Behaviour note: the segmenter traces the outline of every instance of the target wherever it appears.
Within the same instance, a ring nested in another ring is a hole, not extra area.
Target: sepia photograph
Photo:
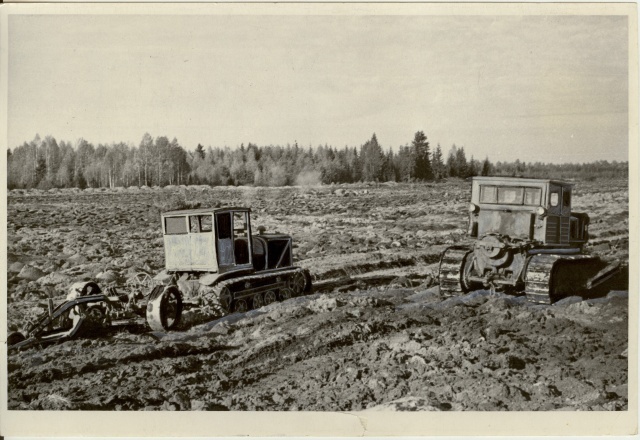
[[[3,243],[7,251],[1,263],[3,432],[11,433],[32,417],[82,421],[60,430],[69,435],[122,433],[117,420],[156,420],[164,435],[195,435],[197,422],[175,426],[175,420],[234,423],[207,435],[401,435],[539,433],[544,420],[559,433],[630,434],[637,430],[637,12],[635,4],[457,5],[395,4],[273,4],[184,5],[7,5],[1,12],[3,120]],[[107,431],[73,431],[95,419]],[[529,420],[512,428],[506,423],[515,417]],[[479,418],[476,431],[463,421]]]

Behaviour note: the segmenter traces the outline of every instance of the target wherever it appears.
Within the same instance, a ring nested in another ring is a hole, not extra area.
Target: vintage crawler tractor
[[[90,281],[73,283],[65,300],[56,305],[51,298],[44,306],[46,310],[19,332],[8,334],[8,345],[14,348],[45,344],[73,337],[88,331],[99,331],[116,327],[148,326],[154,331],[166,331],[180,328],[184,310],[193,309],[207,310],[200,316],[219,316],[234,311],[241,312],[277,301],[309,293],[311,289],[311,278],[308,271],[293,265],[291,236],[279,234],[253,234],[250,221],[250,208],[226,208],[172,211],[161,214],[165,256],[165,270],[153,278],[145,273],[140,273],[128,281],[125,287],[108,286],[101,288],[97,283]]]
[[[223,314],[233,311],[241,312],[311,292],[311,277],[308,271],[293,265],[292,236],[280,234],[264,234],[262,227],[257,235],[253,233],[250,221],[250,208],[226,208],[221,209],[204,209],[173,211],[162,214],[162,222],[165,250],[165,271],[154,278],[158,282],[167,281],[171,284],[176,283],[180,289],[181,294],[189,292],[190,296],[205,306],[218,308]],[[152,328],[160,317],[149,319]]]
[[[482,289],[520,293],[525,293],[528,300],[535,303],[550,304],[562,297],[582,294],[595,288],[615,275],[620,269],[620,262],[607,263],[596,257],[582,253],[588,238],[589,218],[587,214],[571,212],[572,184],[559,180],[500,177],[475,177],[472,181],[472,192],[469,207],[469,236],[476,239],[472,246],[454,246],[447,248],[441,257],[439,271],[440,290],[445,296]]]

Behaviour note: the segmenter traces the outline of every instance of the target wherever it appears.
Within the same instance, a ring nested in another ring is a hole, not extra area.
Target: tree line
[[[261,146],[251,143],[235,148],[205,147],[199,143],[192,153],[184,149],[175,137],[171,140],[165,136],[153,137],[146,132],[137,146],[122,142],[95,145],[82,138],[74,143],[59,141],[49,135],[43,139],[38,136],[7,152],[8,188],[63,188],[155,186],[205,184],[215,186],[224,185],[285,186],[289,185],[329,183],[435,181],[451,177],[465,178],[477,175],[497,175],[591,179],[601,177],[614,177],[628,174],[628,163],[602,161],[589,164],[552,164],[516,162],[490,162],[487,157],[482,161],[467,157],[464,147],[453,145],[445,157],[439,144],[432,150],[424,131],[417,131],[412,141],[395,152],[389,147],[385,152],[375,134],[359,147],[336,148],[328,145],[303,148],[297,144],[282,146]]]

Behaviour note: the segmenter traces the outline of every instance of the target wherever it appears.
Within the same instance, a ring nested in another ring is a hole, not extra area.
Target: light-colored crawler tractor
[[[472,246],[452,246],[442,253],[439,270],[440,292],[449,295],[481,289],[491,289],[517,293],[525,293],[528,300],[535,303],[549,304],[562,297],[581,294],[592,289],[606,281],[618,272],[621,264],[616,261],[608,263],[582,252],[588,239],[589,216],[583,213],[571,213],[572,184],[561,180],[502,177],[475,177],[472,181],[472,192],[469,207],[469,235],[477,240]]]
[[[155,277],[156,281],[176,283],[181,292],[189,291],[198,303],[217,308],[223,313],[234,311],[242,312],[274,302],[311,292],[311,278],[308,271],[293,265],[292,236],[280,234],[253,233],[249,208],[224,208],[171,211],[162,214],[162,223],[165,253],[165,271]],[[153,308],[147,311],[147,318],[151,327],[161,326],[160,315],[156,316]]]

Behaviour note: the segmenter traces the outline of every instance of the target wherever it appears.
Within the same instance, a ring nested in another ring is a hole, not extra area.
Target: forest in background
[[[146,132],[138,146],[123,142],[95,145],[82,138],[73,143],[64,141],[57,142],[51,134],[42,138],[38,135],[31,141],[7,151],[7,189],[109,187],[188,185],[230,185],[279,186],[366,182],[390,182],[435,181],[451,177],[465,178],[477,175],[492,175],[594,180],[599,178],[628,177],[628,162],[600,161],[589,163],[546,164],[520,161],[492,163],[487,156],[483,161],[468,156],[463,146],[452,145],[445,156],[439,144],[434,148],[430,145],[424,132],[418,131],[411,142],[401,147],[395,153],[391,148],[383,149],[375,134],[359,147],[336,148],[331,146],[301,147],[297,144],[282,146],[259,146],[253,143],[243,144],[238,148],[204,147],[199,143],[194,151],[187,151],[174,137],[171,141],[165,136],[153,137]]]

